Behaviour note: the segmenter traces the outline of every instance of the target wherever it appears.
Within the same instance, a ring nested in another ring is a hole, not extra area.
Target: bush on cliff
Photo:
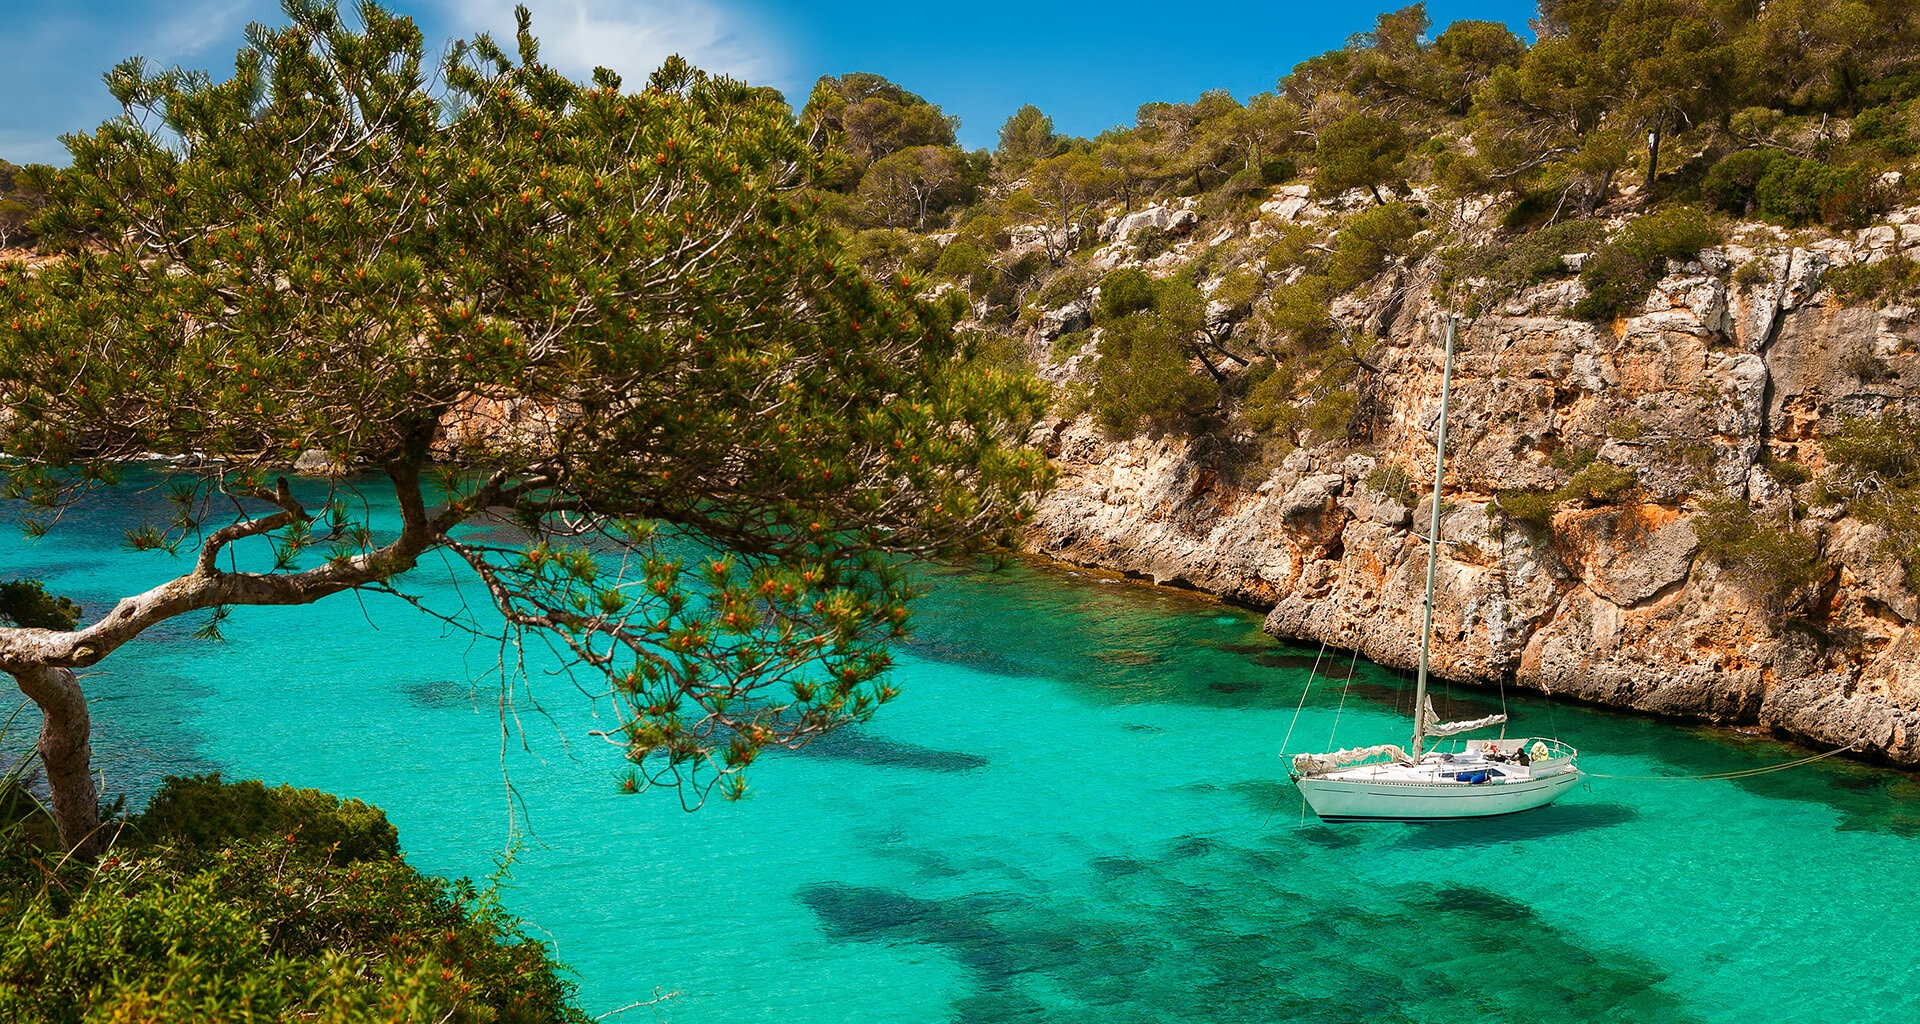
[[[1583,267],[1580,278],[1589,295],[1574,306],[1575,315],[1586,320],[1605,321],[1626,314],[1643,301],[1664,272],[1668,261],[1688,259],[1721,240],[1719,228],[1701,211],[1687,206],[1653,212],[1630,223],[1618,236],[1591,256]]]
[[[1718,566],[1726,576],[1748,589],[1767,612],[1777,617],[1789,606],[1796,593],[1825,577],[1828,571],[1816,539],[1796,531],[1790,521],[1755,509],[1746,498],[1735,495],[1707,501],[1694,521],[1700,556]]]
[[[87,1020],[177,1024],[213,1020],[295,1020],[337,1024],[380,1021],[558,1024],[586,1021],[547,949],[470,883],[422,875],[399,857],[396,832],[378,809],[311,790],[223,783],[215,776],[167,779],[147,811],[129,818],[97,867],[61,857],[31,813],[13,816],[0,831],[0,912],[13,924],[0,939],[0,1019],[31,1024]]]
[[[1902,300],[1920,289],[1920,263],[1904,255],[1893,255],[1870,263],[1859,263],[1831,270],[1821,279],[1824,285],[1831,288],[1836,297],[1849,304],[1883,303]]]
[[[1890,411],[1878,417],[1861,417],[1844,422],[1820,443],[1831,470],[1821,481],[1815,501],[1843,504],[1851,514],[1886,531],[1885,550],[1899,560],[1911,585],[1920,589],[1920,417]]]

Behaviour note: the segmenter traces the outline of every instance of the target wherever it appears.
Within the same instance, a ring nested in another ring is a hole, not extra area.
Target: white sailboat
[[[1550,803],[1579,780],[1576,749],[1557,740],[1537,737],[1468,740],[1460,752],[1425,751],[1428,737],[1444,737],[1505,723],[1505,714],[1465,722],[1437,723],[1426,691],[1432,625],[1450,383],[1456,315],[1447,324],[1431,521],[1422,642],[1414,704],[1414,724],[1410,751],[1391,743],[1318,754],[1299,754],[1292,759],[1292,778],[1315,813],[1324,821],[1432,820],[1492,816],[1533,809]]]

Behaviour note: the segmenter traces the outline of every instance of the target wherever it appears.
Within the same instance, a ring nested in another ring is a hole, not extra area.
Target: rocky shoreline
[[[1708,493],[1735,494],[1761,506],[1788,500],[1793,487],[1767,472],[1772,461],[1822,468],[1816,432],[1833,418],[1920,407],[1920,318],[1911,307],[1847,307],[1820,286],[1827,268],[1880,259],[1920,244],[1920,226],[1909,213],[1848,238],[1793,246],[1763,227],[1671,270],[1636,315],[1598,326],[1567,314],[1581,287],[1570,279],[1529,288],[1467,324],[1460,339],[1437,586],[1433,671],[1452,682],[1509,685],[1655,715],[1763,728],[1825,749],[1855,743],[1866,757],[1920,767],[1920,601],[1876,528],[1828,507],[1806,513],[1829,571],[1800,615],[1784,617],[1700,554],[1695,522]],[[1328,643],[1392,667],[1415,663],[1426,553],[1421,479],[1430,482],[1440,373],[1438,334],[1448,312],[1431,300],[1432,258],[1336,314],[1382,325],[1369,401],[1378,406],[1372,438],[1295,450],[1269,466],[1217,433],[1108,439],[1085,418],[1047,422],[1040,438],[1061,473],[1025,538],[1030,549],[1051,559],[1202,590],[1267,612],[1266,631],[1279,638]],[[1576,448],[1638,480],[1629,497],[1612,503],[1564,503],[1542,529],[1520,528],[1491,508],[1500,489],[1561,486],[1569,474],[1551,455]],[[1031,347],[1049,375],[1070,377],[1075,368],[1050,362],[1045,316]]]

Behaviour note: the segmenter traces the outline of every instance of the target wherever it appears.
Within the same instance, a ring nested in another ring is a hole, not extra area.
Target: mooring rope
[[[1860,744],[1852,743],[1832,750],[1785,763],[1737,771],[1684,776],[1627,776],[1581,771],[1582,776],[1623,781],[1713,781],[1746,778],[1794,768],[1856,749]]]

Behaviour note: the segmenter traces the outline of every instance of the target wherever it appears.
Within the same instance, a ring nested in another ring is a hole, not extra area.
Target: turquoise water
[[[897,672],[904,693],[867,729],[756,763],[749,799],[684,814],[670,792],[619,795],[620,755],[586,734],[608,723],[566,678],[535,671],[502,723],[498,646],[463,636],[389,598],[343,595],[304,609],[238,609],[220,646],[189,638],[197,622],[171,623],[112,656],[87,682],[96,718],[96,758],[110,789],[141,798],[163,773],[214,769],[357,796],[386,808],[416,865],[436,873],[487,876],[522,822],[504,900],[577,971],[583,1005],[594,1014],[667,995],[624,1019],[687,1022],[879,1022],[1912,1021],[1920,1011],[1911,922],[1920,916],[1920,785],[1908,776],[1834,761],[1734,782],[1590,780],[1548,809],[1480,823],[1322,826],[1299,805],[1278,755],[1316,654],[1262,637],[1257,616],[1172,593],[1017,567],[999,575],[936,573]],[[1517,728],[1574,742],[1592,773],[1681,777],[1760,766],[1806,753],[1766,740],[1511,697]],[[83,507],[37,546],[0,531],[0,575],[41,575],[97,615],[111,598],[185,569],[182,563],[117,547],[134,510]],[[1399,739],[1408,694],[1393,674],[1341,662],[1309,691],[1291,749]],[[442,608],[463,597],[436,569],[411,581]],[[1472,712],[1498,698],[1461,689],[1442,696],[1441,712]]]

